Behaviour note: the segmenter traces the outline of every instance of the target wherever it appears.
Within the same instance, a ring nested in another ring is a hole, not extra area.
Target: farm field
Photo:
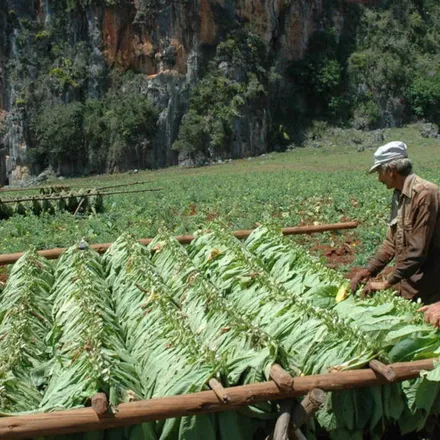
[[[269,154],[262,157],[240,160],[199,168],[185,169],[173,168],[129,174],[106,175],[80,179],[58,180],[52,184],[68,185],[72,188],[93,187],[142,181],[152,182],[145,187],[162,188],[163,191],[109,196],[104,199],[105,213],[80,216],[60,211],[56,215],[26,216],[15,215],[9,219],[0,222],[0,253],[24,251],[32,245],[39,249],[69,246],[83,236],[90,243],[112,242],[122,233],[128,231],[139,238],[153,237],[162,225],[178,234],[191,232],[215,219],[221,219],[231,230],[254,228],[259,222],[273,222],[280,226],[289,226],[357,220],[361,223],[356,230],[336,233],[327,233],[298,239],[318,255],[326,255],[333,266],[337,264],[341,270],[364,263],[384,237],[391,193],[377,181],[376,175],[367,175],[374,149],[357,152],[356,149],[342,146],[316,149],[297,149],[290,152]],[[412,129],[393,130],[387,134],[386,140],[410,138],[409,151],[417,173],[424,177],[440,184],[440,142],[435,139],[426,139],[415,135]],[[0,198],[36,193],[31,191],[16,193],[0,192]]]

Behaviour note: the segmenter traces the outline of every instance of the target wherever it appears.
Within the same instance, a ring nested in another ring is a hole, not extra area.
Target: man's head
[[[396,188],[398,189],[402,189],[405,178],[412,173],[412,164],[407,154],[407,146],[402,142],[398,141],[394,141],[378,148],[374,155],[374,164],[369,173],[377,171],[379,181],[385,184],[388,189]]]

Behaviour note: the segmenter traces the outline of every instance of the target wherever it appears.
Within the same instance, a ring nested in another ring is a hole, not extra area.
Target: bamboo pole
[[[283,228],[281,232],[285,235],[289,235],[308,234],[315,233],[338,230],[353,229],[358,226],[358,222],[349,222],[345,223],[327,224],[309,226],[291,227]],[[47,250],[42,250],[38,251],[38,254],[48,259],[57,259],[68,248],[55,248]],[[19,253],[6,254],[0,255],[0,266],[14,264],[20,257],[24,255],[24,252],[17,252]],[[104,243],[100,244],[94,244],[89,246],[99,253],[103,253],[114,243]],[[239,239],[246,239],[254,230],[240,230],[232,232],[233,235]],[[193,235],[180,235],[175,238],[182,244],[188,244],[195,239]],[[149,238],[145,239],[140,239],[139,243],[147,246],[152,242],[153,238]]]
[[[81,194],[81,193],[70,192],[65,195],[61,195],[57,194],[56,195],[38,196],[33,196],[11,199],[2,199],[1,202],[6,204],[9,203],[18,203],[34,201],[54,201],[64,199],[68,199],[72,197],[89,197],[101,195],[102,196],[125,194],[139,193],[144,192],[150,192],[161,191],[163,188],[154,188],[150,189],[132,190],[109,192],[99,192],[95,191]]]
[[[388,383],[387,379],[370,369],[363,369],[343,372],[295,378],[294,388],[287,392],[281,391],[273,381],[228,388],[226,390],[230,398],[228,404],[220,401],[214,391],[205,391],[192,394],[174,396],[121,404],[115,414],[105,414],[98,416],[92,408],[83,408],[57,412],[10,417],[0,419],[0,439],[13,440],[106,429],[127,426],[145,422],[170,418],[232,410],[255,403],[265,401],[286,399],[304,395],[316,387],[326,391],[334,391],[379,385]],[[399,381],[417,378],[421,370],[430,370],[434,368],[434,359],[420,361],[391,364]]]

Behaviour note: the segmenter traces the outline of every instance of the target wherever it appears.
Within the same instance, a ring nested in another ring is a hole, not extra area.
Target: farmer
[[[399,292],[401,296],[414,301],[420,299],[426,306],[438,302],[435,306],[421,308],[425,313],[425,318],[436,325],[440,326],[440,193],[438,187],[413,173],[411,162],[408,158],[406,145],[402,142],[395,141],[380,147],[374,154],[374,164],[368,173],[377,172],[379,181],[389,189],[394,189],[389,224],[385,240],[367,266],[357,272],[351,281],[351,291],[356,291],[360,283],[368,283],[364,289],[363,295],[390,288]],[[380,273],[393,258],[396,264],[386,281],[381,282],[367,282]]]

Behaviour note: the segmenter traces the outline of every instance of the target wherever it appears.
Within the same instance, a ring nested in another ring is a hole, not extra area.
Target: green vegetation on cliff
[[[230,146],[233,141],[234,129],[234,123],[237,119],[256,116],[256,110],[262,108],[267,101],[269,76],[269,63],[266,49],[263,42],[258,36],[243,32],[238,32],[231,35],[224,41],[218,45],[214,59],[210,62],[205,75],[198,83],[192,92],[188,110],[182,121],[178,138],[172,147],[182,152],[189,153],[200,152],[211,158],[222,154],[226,156],[230,155]]]
[[[440,118],[440,2],[433,0],[404,0],[397,2],[377,2],[373,5],[352,5],[344,28],[338,32],[330,22],[314,34],[304,58],[290,65],[287,72],[290,79],[289,94],[290,109],[294,111],[301,121],[319,118],[338,124],[349,124],[357,128],[365,129],[401,125],[417,118],[423,118],[438,123]]]
[[[11,54],[7,68],[7,75],[11,100],[10,111],[15,121],[21,121],[27,148],[26,160],[36,174],[49,165],[60,174],[73,175],[104,172],[110,170],[145,167],[146,151],[155,135],[158,112],[153,103],[146,95],[147,81],[144,75],[109,68],[100,52],[96,48],[97,43],[82,28],[87,7],[95,5],[118,6],[118,1],[81,1],[63,0],[52,5],[50,14],[45,22],[35,20],[9,9],[9,22],[15,34],[11,35]]]
[[[304,144],[318,123],[366,130],[404,125],[421,119],[439,124],[440,119],[440,3],[435,0],[404,0],[352,4],[339,0],[325,0],[311,35],[304,35],[305,56],[294,61],[280,60],[277,51],[287,37],[280,15],[278,34],[268,38],[256,23],[239,21],[239,16],[218,5],[211,10],[217,40],[194,46],[188,41],[181,41],[183,49],[163,37],[173,22],[169,15],[172,10],[189,15],[182,20],[190,20],[193,14],[202,14],[194,4],[178,2],[169,5],[158,0],[143,0],[135,4],[128,0],[62,0],[52,3],[44,19],[24,13],[18,2],[10,0],[8,12],[9,60],[6,70],[10,117],[6,120],[5,133],[12,129],[16,152],[19,145],[27,144],[27,160],[36,174],[49,165],[60,173],[70,175],[169,165],[174,164],[178,153],[168,151],[171,147],[185,158],[208,160],[242,157]],[[124,45],[124,51],[107,54],[106,38]],[[195,20],[195,25],[187,30],[195,42],[201,35],[201,24]],[[164,73],[165,79],[153,80],[144,73]],[[294,5],[288,3],[282,13],[293,14]],[[183,75],[185,61],[189,75]],[[124,22],[120,29],[114,20]],[[125,37],[126,25],[132,26]]]
[[[70,174],[75,170],[88,167],[88,171],[97,173],[107,169],[113,170],[140,167],[152,138],[156,130],[157,110],[145,96],[140,95],[136,89],[137,77],[129,78],[123,76],[113,75],[112,86],[101,99],[89,99],[84,103],[77,101],[46,106],[39,113],[35,113],[31,121],[37,147],[30,150],[31,160],[45,166],[51,165],[55,169]],[[67,163],[72,169],[63,170],[63,165]],[[127,158],[134,158],[132,162]]]

